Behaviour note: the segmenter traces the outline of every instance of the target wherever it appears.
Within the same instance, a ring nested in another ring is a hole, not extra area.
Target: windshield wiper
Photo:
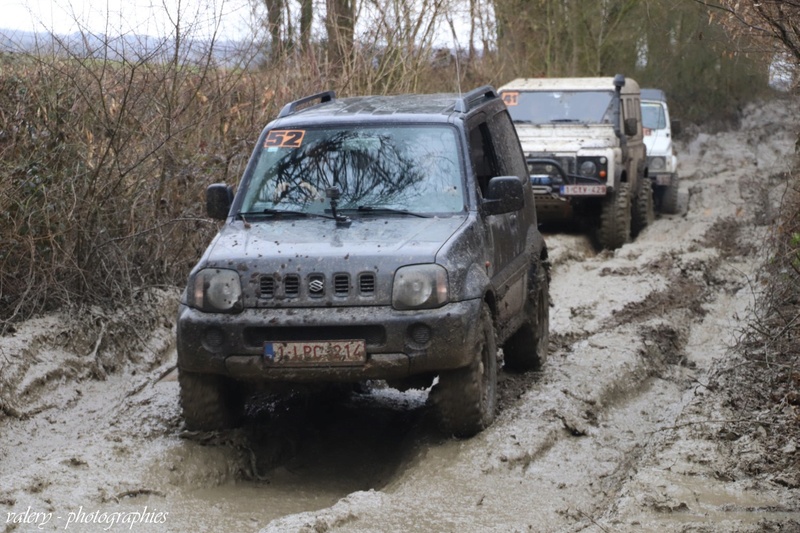
[[[533,122],[532,120],[522,119],[513,119],[512,121],[513,123],[524,124],[532,124]]]
[[[270,216],[280,217],[283,216],[308,217],[319,217],[331,219],[331,216],[319,213],[308,212],[288,210],[264,209],[259,211],[239,212],[235,215],[243,220],[247,217]]]
[[[384,214],[388,213],[393,214],[398,214],[423,218],[429,218],[432,216],[426,214],[418,213],[406,210],[384,207],[362,206],[357,206],[357,209],[344,209],[339,211],[344,211],[375,214]]]
[[[549,121],[552,123],[578,123],[582,121],[578,119],[572,119],[562,118],[560,119],[553,119]]]

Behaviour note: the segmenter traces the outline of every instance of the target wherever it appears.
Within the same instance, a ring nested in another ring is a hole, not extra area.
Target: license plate
[[[667,186],[671,185],[672,180],[670,175],[666,174],[667,175],[657,175],[656,178],[656,185]]]
[[[341,340],[334,341],[268,342],[264,344],[263,356],[265,360],[271,363],[282,365],[344,365],[363,364],[366,360],[365,340]]]
[[[606,195],[606,185],[565,185],[560,187],[560,192],[562,195],[577,196],[591,196]]]

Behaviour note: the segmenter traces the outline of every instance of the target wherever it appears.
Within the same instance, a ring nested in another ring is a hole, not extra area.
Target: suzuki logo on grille
[[[314,294],[318,294],[322,292],[324,287],[323,279],[316,278],[316,279],[311,280],[309,284],[309,288],[310,292]]]

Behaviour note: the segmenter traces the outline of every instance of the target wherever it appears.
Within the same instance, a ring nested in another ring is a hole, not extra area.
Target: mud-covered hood
[[[329,219],[316,218],[312,219],[270,220],[246,223],[239,221],[225,225],[210,249],[207,260],[220,266],[219,262],[236,261],[260,261],[272,258],[318,259],[348,255],[353,258],[368,256],[382,257],[397,256],[416,256],[421,262],[434,260],[436,252],[464,221],[465,216],[443,218],[381,217],[355,219],[349,226],[341,226]]]
[[[549,125],[515,124],[523,151],[527,154],[533,152],[564,153],[573,153],[583,149],[595,149],[612,148],[618,145],[618,140],[614,131],[610,125],[567,125],[563,124]]]

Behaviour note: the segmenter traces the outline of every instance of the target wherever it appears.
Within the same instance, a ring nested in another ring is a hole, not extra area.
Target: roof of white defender
[[[518,78],[504,85],[498,89],[498,92],[507,91],[571,91],[594,90],[614,90],[614,77],[587,77],[585,78]],[[640,93],[640,88],[637,82],[630,78],[626,78],[626,82],[621,91],[623,94]]]

